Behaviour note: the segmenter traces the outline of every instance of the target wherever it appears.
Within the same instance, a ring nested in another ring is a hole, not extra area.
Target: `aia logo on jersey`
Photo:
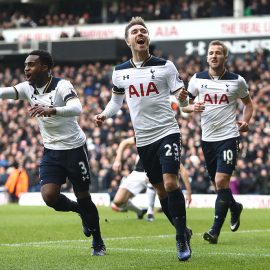
[[[229,104],[229,100],[227,95],[226,94],[222,94],[220,97],[216,94],[212,95],[208,94],[205,94],[204,97],[204,103],[216,104],[220,104],[224,103]]]
[[[135,96],[135,97],[139,97],[148,96],[152,93],[159,94],[159,92],[154,82],[150,82],[146,87],[141,83],[140,82],[139,87],[135,88],[137,87],[134,85],[130,85],[129,88],[129,97],[131,98]]]

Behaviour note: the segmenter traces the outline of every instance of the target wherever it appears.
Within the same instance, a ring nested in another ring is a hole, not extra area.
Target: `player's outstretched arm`
[[[131,147],[131,146],[135,145],[135,138],[133,137],[129,137],[131,138],[124,139],[119,145],[114,163],[113,162],[112,168],[115,172],[119,172],[121,170],[122,162],[122,156],[124,151],[127,147]]]
[[[237,121],[238,128],[239,132],[247,132],[249,129],[249,122],[252,116],[253,112],[253,104],[249,95],[243,99],[241,99],[244,105],[243,114],[243,119],[241,121]]]
[[[94,119],[96,126],[102,126],[102,123],[107,119],[111,117],[117,113],[120,109],[123,103],[124,97],[124,95],[120,94],[122,95],[115,94],[113,93],[110,101],[102,113],[94,116]]]
[[[0,90],[0,98],[3,99],[18,99],[18,92],[15,87],[1,87]]]

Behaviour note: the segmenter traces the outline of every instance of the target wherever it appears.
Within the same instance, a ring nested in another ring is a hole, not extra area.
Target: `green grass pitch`
[[[263,270],[270,269],[270,209],[244,209],[241,220],[241,225],[238,232],[232,233],[229,228],[229,214],[225,222],[217,245],[211,245],[202,240],[202,233],[210,228],[213,218],[213,209],[187,209],[188,224],[192,229],[194,234],[191,241],[192,247],[192,258],[187,262],[178,262],[176,255],[174,230],[163,214],[155,214],[155,222],[149,223],[145,220],[137,220],[135,214],[131,212],[125,213],[115,213],[109,208],[99,207],[101,229],[107,248],[107,256],[101,257],[94,257],[90,256],[91,239],[87,239],[82,233],[80,219],[76,214],[55,212],[47,207],[38,207],[11,205],[0,206],[0,269],[25,270],[61,270],[69,270],[86,269],[90,270],[139,269],[160,269],[165,270],[184,269],[212,270],[216,269],[233,270]]]

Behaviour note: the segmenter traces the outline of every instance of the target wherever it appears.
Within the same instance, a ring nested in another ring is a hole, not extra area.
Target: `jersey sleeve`
[[[14,89],[16,93],[16,99],[21,99],[19,100],[27,99],[27,87],[29,87],[29,83],[27,82],[23,82],[21,83],[20,83],[14,86]]]
[[[72,99],[74,98],[78,98],[77,92],[76,91],[73,86],[70,82],[66,80],[62,80],[59,85],[58,93],[61,95],[65,103],[67,103],[67,101]]]
[[[194,100],[198,94],[198,89],[196,83],[196,74],[194,74],[191,78],[188,84],[188,87],[189,97]]]
[[[117,71],[115,71],[115,68],[112,75],[113,88],[112,86],[112,92],[117,95],[121,95],[125,94],[125,90],[124,87],[121,87],[118,81],[117,76]]]
[[[238,90],[239,88],[238,94],[239,98],[243,99],[244,98],[248,96],[249,95],[248,86],[245,80],[242,76],[239,75],[239,86]]]
[[[179,89],[185,86],[175,66],[172,62],[168,60],[166,66],[166,75],[167,81],[170,91],[172,94],[176,92]]]

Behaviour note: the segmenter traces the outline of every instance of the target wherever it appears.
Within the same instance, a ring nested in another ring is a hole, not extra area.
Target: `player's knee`
[[[119,208],[125,203],[121,200],[114,200],[112,204],[113,205],[114,205]]]
[[[169,182],[168,182],[164,184],[165,188],[166,191],[169,192],[173,191],[178,188],[178,186],[176,182],[175,181],[171,181]]]
[[[113,202],[111,204],[112,211],[113,210],[117,212],[121,211],[120,210],[118,206]]]
[[[46,192],[42,192],[42,195],[43,199],[47,206],[54,208],[55,205],[57,201],[58,197],[51,193]]]
[[[127,211],[126,204],[117,204],[113,201],[111,204],[112,211],[113,210],[117,212],[125,212]]]
[[[229,188],[229,181],[226,180],[228,179],[220,178],[215,180],[216,186],[218,190],[223,189]]]

